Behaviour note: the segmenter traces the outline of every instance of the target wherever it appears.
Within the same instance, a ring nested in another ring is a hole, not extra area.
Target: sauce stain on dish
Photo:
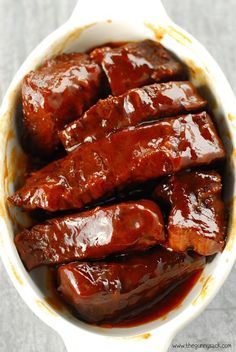
[[[20,285],[24,285],[24,283],[21,277],[17,271],[15,267],[11,262],[10,265],[10,266],[12,273],[14,276],[16,280]]]
[[[152,335],[149,333],[146,333],[142,334],[129,337],[124,337],[124,339],[133,340],[145,340],[149,339]]]
[[[56,277],[55,270],[50,268],[49,267],[46,273],[45,285],[49,295],[45,296],[45,301],[55,310],[60,312],[64,312],[66,310],[66,306],[65,305],[60,298],[57,293],[56,288]]]
[[[209,275],[206,279],[202,278],[201,281],[203,281],[202,288],[199,295],[194,300],[192,303],[192,305],[196,305],[201,301],[205,299],[209,293],[209,289],[212,284],[214,281],[214,280],[212,276],[213,275]]]
[[[24,172],[27,168],[28,160],[27,156],[18,150],[16,145],[13,145],[10,152],[10,156],[9,154],[8,157],[6,152],[4,167],[4,193],[8,196],[13,183],[18,185],[23,184],[25,176],[25,172]],[[0,208],[0,213],[4,218],[9,220],[14,226],[15,230],[19,231],[23,229],[24,227],[32,225],[32,221],[30,217],[26,214],[19,211],[9,205],[5,200]],[[12,134],[8,134],[11,136],[9,140],[7,140],[7,150],[9,143],[13,141]]]
[[[39,300],[34,301],[36,302],[37,306],[48,313],[49,313],[54,316],[57,317],[57,315],[53,310],[49,308],[48,304],[43,301]]]
[[[7,218],[8,214],[7,215],[6,204],[5,206],[6,201],[3,197],[2,200],[0,202],[0,217],[4,218],[3,219]]]
[[[6,139],[6,152],[4,165],[4,169],[5,191],[7,195],[8,193],[9,185],[11,182],[15,184],[17,179],[17,186],[18,186],[24,182],[24,176],[25,172],[29,166],[29,159],[18,146],[15,142],[17,137],[15,131],[11,128],[8,133]]]
[[[154,24],[146,22],[145,25],[145,26],[153,32],[155,36],[155,38],[157,41],[161,41],[164,37],[166,33],[166,29],[160,26],[155,26]]]
[[[171,25],[170,24],[166,30],[167,33],[178,42],[184,46],[188,46],[193,43],[192,42],[192,41],[188,36],[184,34],[176,28],[173,26]]]
[[[169,25],[169,26],[165,28],[160,26],[156,26],[151,23],[145,23],[145,26],[151,30],[154,34],[156,39],[159,41],[160,41],[163,39],[165,35],[169,35],[171,37],[179,43],[184,46],[189,46],[187,45],[192,44],[192,40],[174,27],[174,26]]]
[[[229,205],[229,207],[232,209],[231,214],[229,221],[229,227],[228,231],[227,242],[225,248],[226,251],[230,252],[234,249],[235,243],[235,237],[236,219],[236,196],[235,196],[230,200]]]
[[[66,37],[61,41],[58,44],[58,42],[53,46],[52,46],[50,51],[50,55],[46,56],[46,59],[51,58],[54,56],[64,53],[67,49],[70,44],[71,43],[75,40],[79,38],[84,31],[91,28],[97,24],[96,22],[89,24],[82,27],[77,28],[68,33]]]
[[[29,158],[22,150],[16,142],[17,134],[11,126],[6,135],[5,140],[6,150],[4,164],[4,198],[8,197],[12,186],[17,187],[24,183],[26,171],[30,168]],[[15,230],[20,230],[27,226],[32,226],[32,220],[27,214],[10,207],[5,198],[3,202],[0,206],[0,215],[5,219],[11,222],[14,226]],[[9,125],[11,123],[11,119],[14,114],[12,111],[10,111],[2,117],[9,120]],[[14,90],[12,94],[16,92]]]
[[[230,113],[228,113],[227,117],[229,121],[234,122],[236,121],[236,116]]]
[[[203,67],[197,66],[195,62],[193,60],[189,59],[185,59],[185,63],[188,68],[191,78],[197,82],[199,86],[206,86],[207,84],[207,78],[206,71]],[[212,95],[209,89],[208,90],[211,96],[210,97],[211,100],[212,96]],[[203,96],[207,99],[208,99],[208,96]]]

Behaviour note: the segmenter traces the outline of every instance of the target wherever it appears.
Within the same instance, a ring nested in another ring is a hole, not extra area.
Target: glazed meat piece
[[[163,120],[151,125],[142,126],[131,130],[127,129],[113,134],[96,142],[84,144],[66,157],[56,161],[36,172],[26,180],[26,184],[9,199],[13,204],[28,210],[40,208],[50,211],[54,211],[81,207],[110,193],[116,189],[120,189],[130,184],[135,184],[176,172],[184,168],[205,164],[209,164],[214,161],[223,158],[225,154],[223,147],[212,122],[206,112],[198,114],[190,114]]]
[[[221,191],[222,187],[220,175],[216,172],[212,171],[204,172],[185,172],[170,177],[161,184],[157,186],[155,193],[157,197],[161,198],[171,204],[171,210],[168,221],[168,240],[171,247],[176,251],[184,251],[188,249],[193,249],[198,253],[202,255],[211,255],[222,250],[225,243],[226,230],[225,223],[225,216],[224,205],[221,196]]]
[[[176,58],[159,43],[151,40],[145,40],[140,42],[129,43],[119,47],[115,48],[104,47],[95,49],[90,55],[95,61],[102,65],[102,67],[108,79],[113,95],[120,95],[130,89],[139,87],[156,82],[162,82],[179,79],[184,77],[184,67]]]
[[[117,97],[109,96],[106,100],[101,100],[87,111],[83,116],[66,127],[59,135],[60,138],[66,150],[71,151],[84,142],[92,142],[123,128],[129,126],[134,126],[144,121],[155,120],[161,117],[172,116],[184,111],[192,111],[203,108],[207,102],[199,96],[193,86],[190,82],[167,82],[169,83],[155,84],[141,88],[133,89],[122,95]]]
[[[124,319],[127,314],[134,315],[137,308],[139,313],[145,309],[145,304],[152,301],[156,303],[163,291],[169,289],[198,270],[203,268],[205,263],[205,258],[197,256],[193,257],[186,254],[179,254],[162,248],[158,248],[149,252],[143,253],[123,259],[123,261],[102,262],[90,263],[92,262],[72,263],[62,266],[58,270],[59,291],[66,302],[73,306],[79,317],[88,322],[95,323],[106,322]]]
[[[128,202],[106,207],[98,207],[92,210],[82,213],[70,215],[50,220],[42,224],[36,225],[30,230],[25,230],[18,234],[15,239],[15,243],[22,259],[28,270],[44,264],[56,264],[68,262],[81,259],[88,259],[103,258],[112,254],[130,251],[144,250],[154,245],[164,242],[165,238],[163,227],[163,219],[159,208],[154,202],[147,200],[142,200],[135,202]]]
[[[36,71],[32,71],[24,78],[22,86],[22,95],[24,116],[23,120],[26,143],[30,152],[46,155],[51,155],[58,146],[59,140],[57,134],[66,124],[76,119],[99,98],[100,85],[102,80],[102,71],[99,65],[92,61],[87,54],[74,53],[72,54],[64,54],[47,61]]]

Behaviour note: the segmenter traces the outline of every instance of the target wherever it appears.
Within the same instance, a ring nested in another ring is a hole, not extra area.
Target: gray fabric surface
[[[0,0],[0,98],[3,96],[15,72],[32,49],[48,34],[66,20],[71,12],[76,0]],[[178,24],[186,29],[204,44],[222,67],[236,93],[236,72],[235,68],[236,48],[235,36],[236,32],[236,0],[163,0],[169,14]],[[28,308],[20,298],[9,280],[1,263],[0,265],[0,352],[60,352],[65,351],[63,343],[59,336],[39,320]],[[227,281],[214,300],[202,314],[175,337],[174,343],[214,343],[218,342],[231,343],[232,347],[223,351],[236,351],[236,272],[235,267]],[[176,348],[171,347],[169,351],[177,351]],[[193,352],[193,347],[188,350]]]

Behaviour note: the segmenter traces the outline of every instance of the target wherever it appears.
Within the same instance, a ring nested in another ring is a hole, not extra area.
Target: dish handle
[[[131,0],[121,0],[117,1],[111,0],[101,0],[97,1],[91,0],[78,0],[73,12],[69,20],[73,25],[79,25],[79,26],[102,21],[107,20],[118,20],[132,22],[136,21],[140,22],[144,22],[162,25],[168,25],[171,21],[163,5],[161,0],[147,0],[143,1]]]
[[[61,335],[63,340],[66,347],[67,352],[82,352],[86,349],[87,351],[102,352],[110,352],[108,351],[117,352],[145,352],[143,351],[152,352],[167,352],[172,340],[174,336],[165,330],[160,328],[155,331],[155,333],[152,332],[130,337],[112,337],[101,335],[88,333],[81,330],[74,331],[74,333],[65,334],[65,332]]]

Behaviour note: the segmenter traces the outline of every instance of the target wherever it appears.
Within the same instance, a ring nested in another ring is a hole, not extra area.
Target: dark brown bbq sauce
[[[199,279],[201,275],[203,270],[199,270],[193,274],[189,277],[177,285],[171,287],[170,290],[161,297],[157,297],[156,302],[152,302],[147,305],[145,309],[141,314],[135,315],[135,310],[133,313],[134,316],[131,315],[127,318],[120,322],[116,322],[109,324],[100,324],[99,326],[106,328],[124,327],[133,327],[148,323],[155,320],[160,319],[165,320],[166,316],[173,310],[179,307],[189,293],[193,288]]]
[[[65,306],[65,305],[57,293],[56,287],[57,283],[56,276],[56,271],[53,267],[49,267],[46,272],[45,283],[46,288],[48,292],[48,295],[45,296],[45,300],[51,307],[57,311],[62,312]]]
[[[141,306],[142,312],[139,314],[138,309],[132,311],[129,317],[125,318],[120,321],[115,321],[110,323],[92,324],[105,328],[129,328],[149,323],[158,319],[165,320],[166,316],[172,311],[180,306],[184,300],[193,288],[201,276],[203,269],[197,271],[186,279],[179,283],[171,286],[169,290],[164,292],[162,295],[158,295],[155,301],[152,301],[145,305],[145,310]],[[53,308],[58,311],[64,311],[65,303],[61,298],[56,288],[56,271],[53,269],[49,269],[46,278],[46,286],[50,293],[49,295],[45,297],[46,302]],[[66,305],[66,306],[71,313],[79,318],[78,313],[76,313],[72,307]]]

